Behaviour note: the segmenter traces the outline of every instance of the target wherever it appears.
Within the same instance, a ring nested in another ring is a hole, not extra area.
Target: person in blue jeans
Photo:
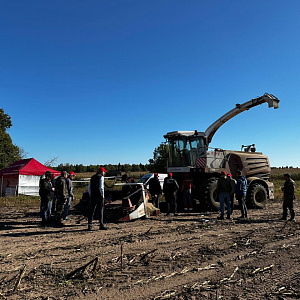
[[[248,215],[247,214],[246,197],[247,191],[247,180],[243,175],[242,177],[242,173],[239,169],[237,172],[236,170],[236,182],[237,180],[236,189],[236,197],[239,203],[239,205],[241,212],[241,216],[238,218],[241,219],[247,219]]]
[[[218,218],[219,220],[223,220],[224,218],[224,203],[226,203],[227,209],[227,219],[230,219],[231,212],[230,203],[230,194],[232,190],[232,187],[230,181],[226,176],[226,172],[222,170],[221,175],[217,183],[217,193],[219,198],[221,214],[220,215]]]

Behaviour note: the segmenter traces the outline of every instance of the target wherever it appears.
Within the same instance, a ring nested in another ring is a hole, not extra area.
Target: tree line
[[[147,164],[116,164],[92,165],[88,165],[86,166],[82,164],[78,164],[72,165],[74,164],[65,163],[67,164],[60,164],[56,167],[52,167],[58,171],[62,171],[66,170],[69,172],[73,171],[73,172],[77,173],[92,172],[96,172],[98,171],[100,167],[104,167],[107,171],[111,172],[113,171],[126,172],[145,172],[149,171],[149,165]]]
[[[167,168],[168,149],[166,144],[162,143],[158,147],[154,149],[153,158],[149,159],[149,164],[117,164],[118,165],[112,164],[106,164],[101,166],[105,168],[108,171],[133,172],[154,172],[165,173]],[[66,170],[70,172],[72,171],[76,173],[91,172],[97,172],[100,166],[100,165],[93,165],[84,166],[83,164],[78,164],[72,165],[74,164],[65,163],[67,164],[60,164],[56,167],[53,168],[59,171],[62,171]]]

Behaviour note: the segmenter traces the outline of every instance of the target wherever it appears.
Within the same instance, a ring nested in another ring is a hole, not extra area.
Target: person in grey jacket
[[[67,186],[66,181],[68,174],[66,171],[61,171],[61,176],[56,179],[55,184],[56,205],[55,221],[56,225],[60,227],[65,226],[62,222],[62,216],[64,209],[65,204],[68,200],[69,194]]]
[[[68,216],[69,210],[71,203],[71,202],[74,198],[73,189],[73,185],[72,181],[73,181],[75,176],[76,176],[74,172],[69,172],[69,175],[66,181],[67,186],[69,195],[67,202],[65,203],[64,210],[62,216],[63,219],[66,220],[70,220],[70,218]]]

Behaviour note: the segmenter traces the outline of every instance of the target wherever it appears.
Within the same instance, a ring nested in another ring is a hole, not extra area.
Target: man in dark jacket
[[[295,198],[294,187],[295,183],[294,182],[291,178],[291,175],[289,174],[284,174],[284,178],[285,182],[284,183],[284,187],[282,188],[283,194],[284,192],[283,209],[283,215],[281,219],[279,220],[286,220],[287,218],[287,209],[289,209],[290,213],[290,221],[293,221],[295,217],[295,213],[293,207],[293,201]]]
[[[159,197],[162,192],[161,186],[158,177],[158,173],[155,173],[153,179],[152,177],[149,181],[149,191],[151,195],[152,199],[152,204],[153,202],[154,206],[159,207]]]
[[[59,226],[63,226],[62,219],[62,214],[64,210],[64,207],[68,199],[69,195],[69,194],[66,181],[68,174],[66,171],[61,171],[61,176],[56,179],[55,181],[55,185],[56,205],[56,213],[55,217],[56,225]]]
[[[91,177],[90,183],[88,188],[89,196],[90,194],[89,206],[88,211],[89,209],[88,218],[88,230],[92,230],[92,222],[95,210],[97,207],[99,214],[99,220],[100,230],[105,230],[109,229],[104,225],[104,215],[103,217],[104,211],[104,177],[106,172],[108,172],[104,169],[106,168],[100,167],[98,172]]]
[[[247,184],[247,179],[243,176],[241,175],[242,173],[239,169],[236,173],[236,197],[239,203],[240,211],[241,209],[241,214],[240,219],[247,219],[247,209],[246,202]]]
[[[167,204],[167,215],[169,215],[171,211],[171,209],[174,213],[174,215],[177,215],[177,192],[179,188],[178,184],[176,180],[172,178],[172,173],[168,173],[168,178],[167,176],[164,180],[163,190]]]
[[[39,192],[41,199],[41,209],[42,225],[44,226],[48,223],[50,222],[51,214],[52,202],[54,194],[54,188],[52,184],[52,175],[50,171],[46,171],[44,176],[40,181],[40,187]]]
[[[231,184],[229,180],[226,176],[226,172],[224,171],[221,172],[221,176],[219,179],[217,183],[217,193],[219,197],[221,214],[218,218],[219,220],[223,220],[224,218],[224,202],[226,202],[227,208],[227,219],[230,219],[231,212],[230,205],[230,198],[231,188],[232,190]]]

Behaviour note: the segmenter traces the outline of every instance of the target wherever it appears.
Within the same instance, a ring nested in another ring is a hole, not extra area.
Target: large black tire
[[[264,186],[258,183],[256,183],[252,185],[251,184],[250,188],[247,193],[247,204],[255,208],[265,208],[266,204],[268,198],[267,191]]]
[[[207,181],[201,186],[201,189],[200,193],[201,197],[200,202],[202,209],[207,210],[207,208],[209,208],[216,211],[220,209],[220,205],[218,197],[216,191],[218,178],[214,177],[207,179]]]

